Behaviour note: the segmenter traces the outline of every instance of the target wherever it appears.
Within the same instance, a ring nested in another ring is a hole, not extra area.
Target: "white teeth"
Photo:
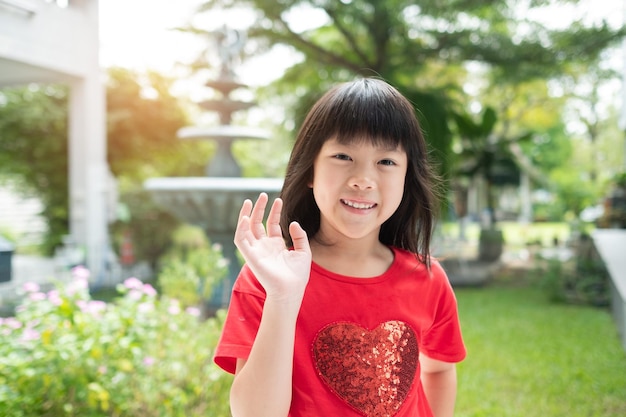
[[[345,204],[351,207],[359,209],[369,209],[374,207],[374,204],[372,204],[358,203],[345,200],[342,200],[344,204]]]

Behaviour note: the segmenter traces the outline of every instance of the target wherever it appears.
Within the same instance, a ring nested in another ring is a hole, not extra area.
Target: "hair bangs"
[[[411,123],[414,110],[406,100],[386,84],[372,79],[365,79],[353,84],[347,84],[337,90],[327,109],[327,137],[334,137],[339,143],[346,144],[367,141],[375,145],[390,149],[407,149],[407,144],[414,139],[415,132],[417,127]]]

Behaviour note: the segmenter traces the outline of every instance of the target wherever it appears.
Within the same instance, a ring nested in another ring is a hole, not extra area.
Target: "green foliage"
[[[172,234],[172,245],[160,260],[160,269],[157,282],[162,293],[166,296],[177,299],[184,307],[201,306],[210,299],[214,288],[226,277],[228,270],[228,263],[222,254],[222,248],[217,244],[211,245],[203,230],[190,225],[182,225]]]
[[[594,204],[602,194],[602,189],[589,178],[579,171],[578,167],[565,164],[551,172],[551,178],[555,189],[555,193],[558,197],[557,203],[561,208],[561,214],[571,213],[577,217],[584,208]]]
[[[457,175],[472,177],[478,176],[485,180],[487,197],[487,208],[490,214],[490,227],[494,227],[496,222],[495,211],[495,199],[493,186],[497,185],[514,184],[519,184],[520,169],[517,162],[510,149],[511,145],[526,141],[532,136],[528,133],[512,138],[499,136],[495,131],[498,117],[494,108],[487,106],[479,120],[474,120],[474,116],[461,112],[454,112],[453,116],[460,141],[460,151],[456,171]]]
[[[577,244],[578,248],[575,259],[567,261],[556,259],[547,259],[539,263],[536,269],[537,276],[541,276],[540,284],[550,301],[577,304],[584,304],[594,306],[608,306],[610,301],[609,276],[601,260],[591,256],[591,238],[583,233],[578,239]]]
[[[614,175],[613,180],[614,183],[616,187],[622,188],[626,189],[626,171]]]
[[[545,1],[512,5],[504,0],[484,2],[449,0],[445,1],[369,0],[333,1],[206,0],[198,11],[210,13],[213,9],[242,7],[254,10],[256,18],[249,28],[250,43],[245,53],[253,55],[279,45],[287,46],[299,54],[293,65],[270,89],[277,96],[296,96],[297,104],[289,103],[292,120],[299,121],[312,102],[312,98],[333,84],[360,76],[379,76],[390,82],[411,99],[422,114],[426,133],[443,174],[448,175],[451,139],[448,124],[451,118],[451,102],[457,100],[460,107],[468,108],[470,99],[462,90],[468,71],[465,65],[480,63],[488,74],[481,77],[499,85],[514,85],[540,79],[545,86],[545,79],[559,77],[573,61],[595,63],[603,50],[618,43],[625,31],[602,25],[591,26],[578,22],[564,29],[552,29],[547,25],[518,17],[539,11],[545,6],[563,2]],[[301,28],[289,17],[310,15],[307,27]]]
[[[537,167],[541,172],[547,173],[564,165],[564,161],[570,160],[572,153],[572,149],[573,145],[570,139],[565,133],[562,124],[558,123],[539,134],[533,136],[532,140],[521,144],[526,154],[531,158],[533,165]]]
[[[129,234],[132,241],[135,261],[147,261],[154,270],[158,260],[168,248],[172,232],[180,225],[180,221],[170,214],[157,206],[148,192],[142,189],[137,189],[133,191],[127,191],[120,196],[120,205],[125,208],[127,212],[126,217],[120,219],[111,225],[112,240],[116,251],[120,254],[120,247],[125,235]]]
[[[154,288],[131,277],[119,286],[120,296],[111,304],[91,299],[87,290],[87,271],[75,268],[73,281],[44,294],[35,284],[25,285],[25,298],[15,317],[0,319],[0,414],[18,417],[52,416],[57,417],[167,416],[172,417],[207,416],[229,417],[228,396],[231,378],[212,363],[212,357],[222,326],[224,313],[205,321],[200,320],[198,308],[184,310],[177,300],[158,297]]]
[[[40,85],[33,84],[23,87],[8,88],[0,90],[0,175],[10,175],[19,190],[25,194],[35,195],[41,199],[43,209],[41,214],[48,226],[42,245],[42,252],[49,255],[53,253],[55,247],[61,244],[63,235],[67,235],[69,226],[68,195],[68,155],[67,122],[68,91],[67,87],[56,85]]]
[[[203,144],[179,140],[176,131],[187,124],[187,117],[183,109],[183,103],[169,92],[173,81],[156,73],[143,74],[119,68],[113,68],[108,70],[107,95],[107,143],[108,163],[115,176],[122,179],[122,191],[126,190],[126,183],[136,186],[151,176],[203,175],[205,165],[209,158],[211,149]]]
[[[533,219],[537,222],[558,222],[568,220],[576,216],[570,211],[569,211],[563,199],[557,196],[545,202],[533,202]]]

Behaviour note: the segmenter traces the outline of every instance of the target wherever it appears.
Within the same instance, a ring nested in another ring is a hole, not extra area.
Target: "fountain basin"
[[[181,139],[212,139],[232,141],[242,139],[262,139],[266,140],[271,137],[268,131],[259,128],[231,125],[208,126],[207,127],[197,126],[191,126],[180,128],[176,135]]]
[[[237,223],[239,211],[244,200],[249,199],[255,201],[260,192],[266,192],[269,196],[271,201],[279,195],[284,179],[274,178],[201,177],[170,177],[148,179],[144,185],[158,205],[168,210],[182,221],[201,227],[210,235],[214,233],[226,233],[233,234]]]

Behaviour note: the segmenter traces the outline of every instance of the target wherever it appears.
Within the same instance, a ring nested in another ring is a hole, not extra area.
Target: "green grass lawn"
[[[608,310],[589,307],[550,303],[535,285],[510,285],[494,284],[485,288],[460,288],[456,290],[468,356],[458,367],[459,385],[456,417],[609,417],[626,416],[626,354],[620,344],[615,326]]]

